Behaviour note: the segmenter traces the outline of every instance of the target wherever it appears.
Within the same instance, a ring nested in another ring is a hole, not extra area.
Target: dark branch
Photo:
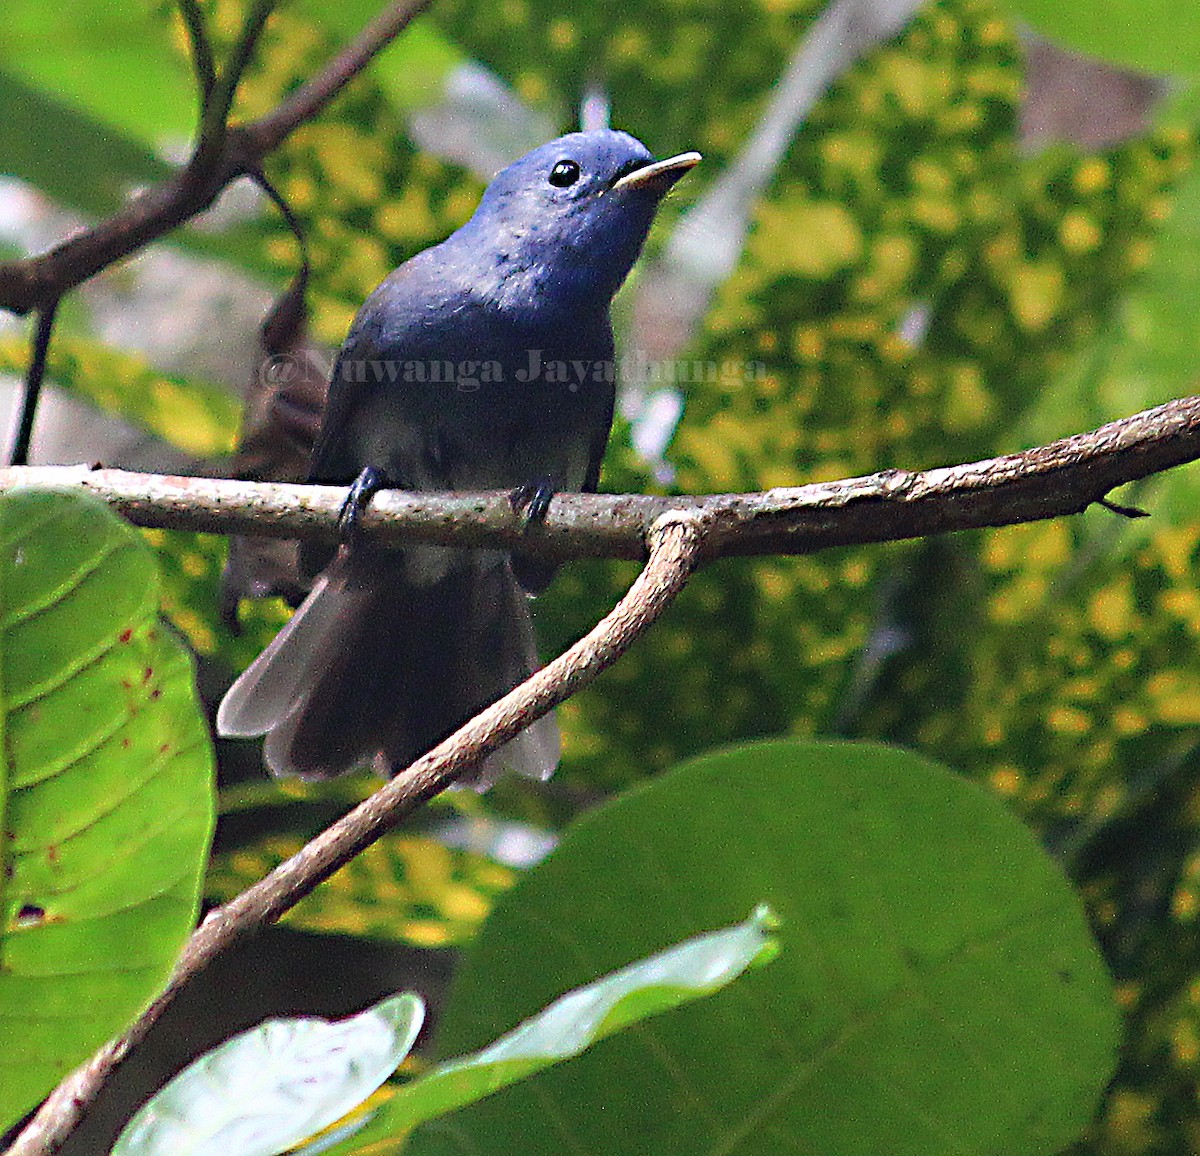
[[[278,0],[256,0],[244,16],[241,31],[225,65],[219,72],[204,109],[199,140],[189,166],[208,171],[219,158],[228,128],[228,121],[242,77],[251,60],[267,21]]]
[[[803,554],[834,546],[883,542],[971,528],[1007,525],[1076,513],[1104,499],[1112,489],[1200,457],[1200,397],[1188,397],[1047,445],[994,459],[918,472],[894,470],[852,479],[756,493],[677,497],[565,494],[554,497],[543,525],[530,532],[514,513],[507,493],[449,494],[383,491],[364,510],[358,527],[365,538],[394,544],[419,540],[462,546],[518,548],[551,561],[587,557],[644,558],[647,533],[660,516],[672,512],[704,516],[705,526],[704,558],[730,555]],[[0,468],[0,491],[22,485],[76,485],[102,498],[136,524],[161,528],[334,541],[343,488],[149,475],[82,467]]]
[[[180,12],[188,38],[189,49],[197,84],[200,113],[199,119],[202,124],[215,82],[215,65],[211,43],[198,0],[180,0]]]
[[[32,353],[24,387],[18,425],[9,459],[11,465],[19,467],[27,463],[42,388],[58,302],[56,300],[48,304],[39,314],[35,330]]]
[[[298,269],[286,295],[297,295],[302,302],[311,270],[310,253],[306,236],[302,225],[289,203],[261,170],[247,174],[277,209],[297,242],[300,260]],[[278,303],[273,313],[278,311],[279,307]]]
[[[260,157],[267,155],[300,125],[315,117],[339,92],[351,80],[417,16],[429,6],[432,0],[402,0],[387,7],[350,42],[324,70],[285,99],[272,111],[244,129]]]
[[[105,268],[171,231],[213,204],[220,192],[237,177],[260,170],[264,158],[301,124],[317,115],[354,76],[428,4],[431,0],[403,0],[393,4],[307,84],[258,121],[226,131],[220,151],[202,164],[191,162],[169,180],[140,193],[107,220],[72,237],[39,256],[0,264],[0,308],[19,314],[42,309]]]

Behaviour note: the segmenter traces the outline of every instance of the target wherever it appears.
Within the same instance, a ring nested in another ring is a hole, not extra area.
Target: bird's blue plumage
[[[494,177],[472,218],[453,235],[398,267],[370,296],[355,319],[336,364],[309,480],[349,484],[366,466],[382,473],[390,486],[417,490],[513,489],[594,490],[612,419],[615,384],[610,302],[636,260],[664,192],[700,158],[692,153],[658,164],[639,141],[620,131],[570,133],[527,154]],[[218,718],[224,733],[268,733],[267,758],[275,771],[322,776],[370,761],[387,774],[399,768],[530,673],[535,663],[528,613],[512,579],[536,591],[550,574],[529,560],[488,552],[416,546],[390,552],[355,544],[342,550],[289,627],[230,691]],[[505,757],[530,773],[547,775],[558,757],[551,725],[532,728]],[[312,571],[330,562],[330,553],[308,547],[303,556]]]

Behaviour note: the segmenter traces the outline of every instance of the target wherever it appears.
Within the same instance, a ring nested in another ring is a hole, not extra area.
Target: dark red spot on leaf
[[[131,639],[133,635],[133,631],[132,628],[126,628],[119,634],[119,641],[122,643],[128,643]]]

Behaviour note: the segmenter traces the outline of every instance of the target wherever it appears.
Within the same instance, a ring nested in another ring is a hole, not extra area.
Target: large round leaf
[[[157,992],[194,922],[213,814],[211,744],[195,695],[189,658],[157,619],[158,583],[153,554],[143,538],[93,499],[76,494],[25,491],[0,499],[0,817],[0,839],[0,1131],[26,1110],[96,1047],[118,1031]]]
[[[1054,1153],[1078,1135],[1112,1066],[1118,1030],[1110,983],[1070,887],[1030,834],[997,800],[938,766],[904,752],[865,745],[776,742],[741,747],[692,762],[585,817],[570,830],[559,848],[503,898],[454,986],[439,1045],[443,1055],[478,1047],[564,990],[700,927],[718,925],[755,902],[767,901],[783,920],[777,962],[704,1003],[671,1013],[574,1061],[418,1132],[406,1152],[429,1153],[737,1153],[814,1152],[825,1156],[885,1152],[890,1156]]]

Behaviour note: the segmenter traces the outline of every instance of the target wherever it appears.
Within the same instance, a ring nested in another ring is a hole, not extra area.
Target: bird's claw
[[[383,471],[373,466],[366,466],[350,486],[339,513],[338,524],[339,536],[343,542],[349,542],[355,535],[362,512],[375,494],[388,486],[387,478]]]
[[[541,479],[536,482],[524,484],[513,491],[510,496],[510,501],[515,512],[524,516],[524,528],[527,530],[534,526],[539,525],[544,521],[555,492],[553,487],[548,479]]]

